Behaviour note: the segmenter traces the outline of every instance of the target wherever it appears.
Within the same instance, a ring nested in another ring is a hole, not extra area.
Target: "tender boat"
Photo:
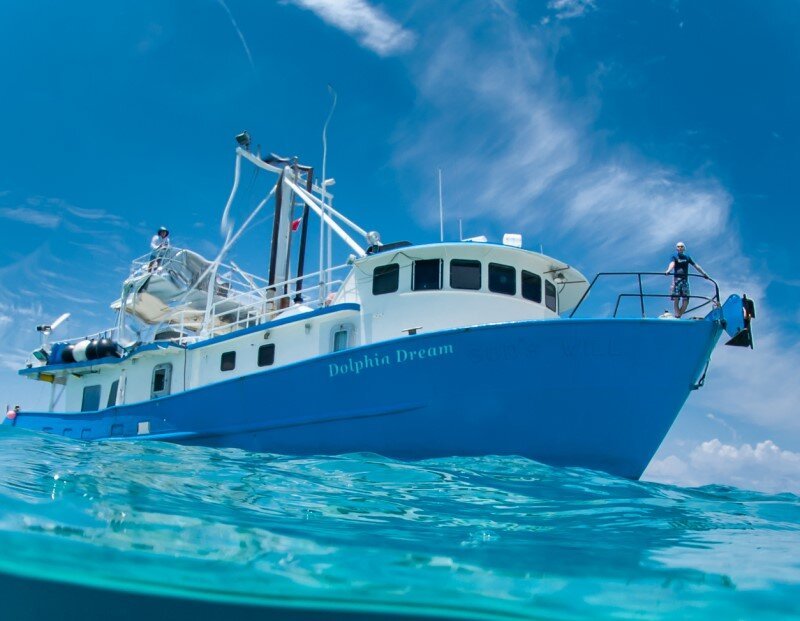
[[[460,241],[416,245],[406,242],[384,243],[333,208],[326,182],[314,183],[313,170],[293,160],[257,156],[239,136],[233,189],[223,215],[224,245],[219,257],[210,261],[189,250],[172,248],[137,260],[112,307],[117,313],[116,325],[91,337],[50,343],[51,326],[39,326],[44,341],[20,374],[53,384],[50,412],[9,412],[3,424],[85,440],[153,440],[291,454],[370,452],[403,459],[512,453],[554,465],[583,466],[637,479],[656,451],[690,393],[703,384],[710,357],[723,331],[732,336],[730,344],[752,346],[749,323],[755,312],[751,301],[733,294],[721,305],[717,283],[709,281],[709,295],[693,297],[693,317],[679,320],[649,314],[647,305],[663,304],[666,293],[649,293],[645,285],[657,277],[646,272],[601,273],[592,281],[561,260],[521,248],[519,236],[510,235],[502,244]],[[275,199],[268,277],[246,273],[225,257],[257,213]],[[277,175],[277,182],[237,231],[229,222],[243,162]],[[581,316],[599,280],[633,281],[634,286],[617,294],[613,313]],[[310,214],[319,216],[320,270],[304,274]],[[344,265],[331,266],[331,234],[342,240],[352,253]],[[632,301],[637,316],[624,316],[620,309]],[[657,287],[665,289],[663,273]]]

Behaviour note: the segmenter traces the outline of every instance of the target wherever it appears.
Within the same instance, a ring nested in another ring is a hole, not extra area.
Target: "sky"
[[[0,3],[0,231],[0,401],[44,408],[48,390],[15,375],[39,340],[34,327],[70,311],[63,335],[91,334],[114,323],[108,305],[117,297],[131,260],[146,252],[150,236],[161,224],[170,228],[173,243],[214,257],[222,242],[218,222],[232,183],[235,135],[246,128],[262,151],[294,156],[319,168],[322,157],[321,130],[332,106],[331,84],[338,98],[328,131],[327,176],[336,178],[334,204],[366,229],[379,229],[384,240],[438,241],[437,169],[442,168],[446,239],[458,239],[460,218],[465,236],[484,235],[498,242],[504,232],[522,233],[524,246],[562,259],[590,276],[602,270],[665,270],[677,240],[719,282],[723,295],[746,293],[757,301],[754,351],[718,346],[704,387],[692,395],[644,476],[650,480],[684,485],[727,484],[769,491],[800,491],[800,328],[800,265],[795,238],[800,222],[795,181],[800,164],[800,3],[771,0],[628,0],[456,1],[378,2],[371,0],[150,0],[70,3],[44,0]],[[264,275],[268,259],[268,222],[263,219],[235,248],[233,258],[245,269]],[[268,189],[271,179],[246,172],[232,217],[240,222]]]

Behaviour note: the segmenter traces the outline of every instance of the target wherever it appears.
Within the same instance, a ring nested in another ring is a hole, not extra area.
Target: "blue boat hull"
[[[403,460],[458,455],[516,454],[552,465],[586,467],[637,479],[646,467],[705,368],[721,333],[720,323],[711,319],[691,321],[647,319],[560,320],[480,326],[412,336],[352,349],[234,379],[154,400],[87,414],[19,414],[16,426],[85,439],[149,439],[288,454],[329,454],[369,451]],[[137,435],[141,422],[149,422],[149,435]]]

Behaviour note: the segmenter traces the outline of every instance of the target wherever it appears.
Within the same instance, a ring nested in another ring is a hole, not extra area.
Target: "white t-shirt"
[[[151,242],[151,249],[155,250],[169,247],[170,244],[168,235],[162,238],[158,233],[152,237]]]

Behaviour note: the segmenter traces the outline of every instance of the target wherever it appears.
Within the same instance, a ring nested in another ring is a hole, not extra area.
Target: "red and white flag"
[[[295,233],[298,229],[302,220],[302,217],[292,221],[291,226],[291,230]]]

